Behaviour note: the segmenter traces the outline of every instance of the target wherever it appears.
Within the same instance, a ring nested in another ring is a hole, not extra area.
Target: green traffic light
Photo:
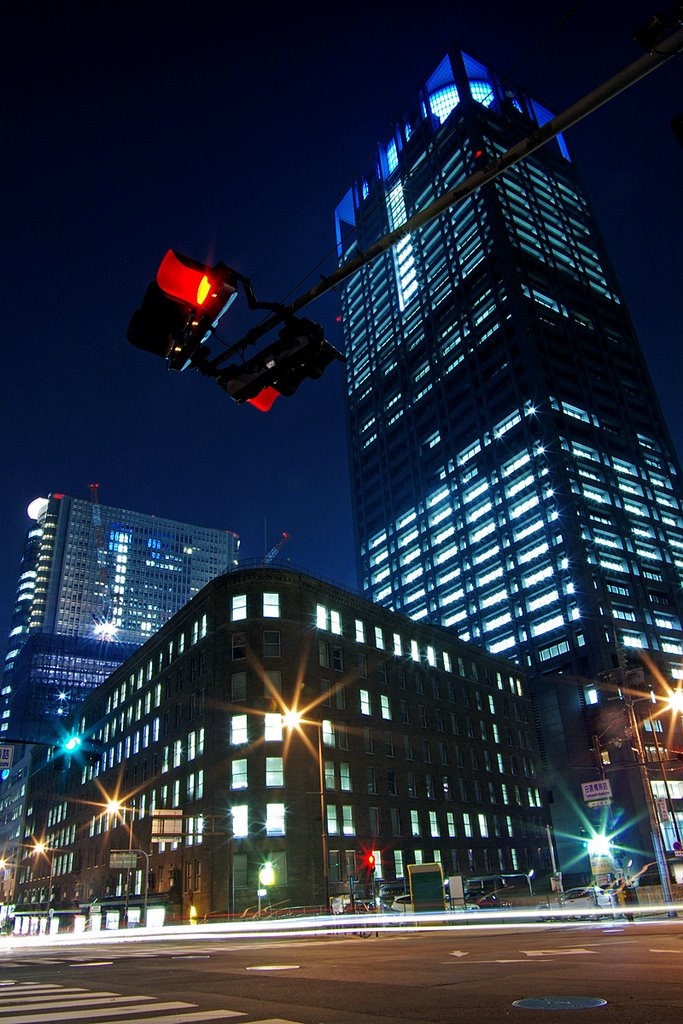
[[[72,751],[76,749],[81,745],[81,741],[80,737],[76,736],[71,736],[64,744],[64,749],[68,751]]]

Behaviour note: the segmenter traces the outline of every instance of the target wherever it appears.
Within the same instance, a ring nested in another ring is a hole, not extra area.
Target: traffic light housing
[[[65,737],[53,750],[51,761],[53,769],[60,772],[68,770],[73,759],[82,764],[95,765],[100,759],[105,745],[99,740],[74,733]]]
[[[210,334],[237,294],[237,276],[233,270],[221,263],[211,267],[169,249],[160,265],[155,280],[149,285],[140,308],[135,311],[128,326],[127,337],[134,346],[166,359],[170,368],[179,371],[188,367],[202,344]]]
[[[368,873],[374,873],[376,865],[376,859],[375,854],[372,850],[366,853],[365,860],[365,865]]]
[[[322,327],[308,319],[290,317],[279,332],[278,340],[241,364],[233,364],[222,370],[217,379],[220,386],[239,404],[249,402],[261,411],[268,411],[278,395],[291,396],[306,378],[319,379],[332,360],[345,361],[345,357],[326,341]]]

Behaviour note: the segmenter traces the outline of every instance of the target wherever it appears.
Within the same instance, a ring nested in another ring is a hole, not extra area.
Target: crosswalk
[[[82,987],[12,980],[0,981],[0,1024],[74,1024],[198,1024],[238,1019],[246,1024],[249,1015],[239,1011],[227,1009],[200,1010],[196,1004],[178,1000],[165,1000],[147,995],[121,995],[114,992],[88,990]],[[300,1022],[271,1018],[267,1020],[249,1021],[248,1024],[302,1024]]]

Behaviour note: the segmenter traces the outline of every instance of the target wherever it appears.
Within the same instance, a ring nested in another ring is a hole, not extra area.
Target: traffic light
[[[140,307],[132,316],[127,333],[128,340],[137,347],[166,359],[170,368],[181,371],[189,366],[201,345],[208,337],[237,294],[237,276],[233,270],[221,263],[212,268],[169,249],[160,265],[155,280],[149,285]]]
[[[365,861],[365,865],[369,873],[373,873],[375,870],[376,861],[375,854],[372,850],[366,854]]]
[[[249,402],[261,411],[268,411],[278,395],[291,397],[305,378],[319,379],[331,361],[335,359],[345,362],[345,357],[325,340],[322,327],[308,319],[290,317],[279,332],[278,340],[241,364],[229,366],[218,375],[217,382],[238,404]]]
[[[95,765],[100,759],[105,745],[99,740],[74,733],[65,737],[53,750],[51,761],[53,769],[57,771],[67,771],[73,758],[80,763]]]
[[[58,746],[54,748],[52,759],[52,766],[55,771],[66,771],[70,765],[72,756],[78,751],[81,745],[81,738],[77,735],[73,734],[64,738]]]

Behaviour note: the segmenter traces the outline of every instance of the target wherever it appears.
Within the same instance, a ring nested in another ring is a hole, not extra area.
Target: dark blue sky
[[[334,366],[320,383],[306,383],[290,400],[280,399],[267,415],[234,404],[211,382],[195,374],[175,374],[125,341],[126,324],[167,248],[234,266],[251,279],[259,297],[278,300],[306,289],[333,264],[334,208],[397,116],[412,105],[418,89],[438,63],[448,39],[520,82],[550,109],[561,110],[640,55],[631,33],[651,15],[647,0],[594,0],[515,4],[493,0],[484,5],[397,1],[338,6],[251,3],[243,13],[233,4],[61,5],[9,17],[2,85],[4,102],[2,331],[0,559],[0,637],[9,620],[29,500],[52,489],[87,498],[89,481],[99,481],[102,502],[239,532],[244,558],[258,558],[285,530],[292,536],[286,550],[293,563],[350,586],[355,582],[341,368]],[[680,56],[566,134],[615,263],[679,452],[682,448],[683,158],[668,125],[683,108],[683,60]],[[323,323],[333,344],[341,345],[332,295],[308,308],[307,315]],[[241,298],[222,323],[221,334],[229,344],[253,323]]]

